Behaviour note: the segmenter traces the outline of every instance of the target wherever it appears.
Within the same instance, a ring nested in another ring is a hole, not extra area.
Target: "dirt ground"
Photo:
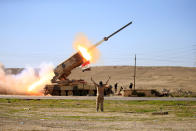
[[[192,101],[126,101],[116,101],[106,100],[104,104],[104,112],[95,112],[95,100],[30,100],[8,99],[0,99],[0,130],[5,131],[11,131],[15,130],[26,131],[30,131],[49,130],[54,131],[65,130],[78,131],[95,130],[99,131],[118,130],[128,131],[133,130],[137,131],[140,130],[149,130],[147,131],[160,130],[173,131],[186,130],[191,131],[196,130],[196,102]],[[153,112],[164,112],[168,112],[168,115],[152,115]]]
[[[160,90],[165,89],[169,89],[170,91],[174,91],[178,89],[183,89],[191,91],[196,92],[196,68],[192,67],[141,67],[137,67],[136,82],[136,89],[156,89],[160,91]],[[111,80],[109,84],[113,85],[117,82],[119,83],[119,87],[128,88],[128,87],[131,81],[133,84],[133,76],[134,68],[131,66],[100,66],[98,67],[93,67],[92,66],[91,71],[82,72],[80,68],[78,68],[72,71],[72,73],[69,78],[74,79],[83,79],[91,83],[90,79],[91,75],[98,83],[101,80],[106,81],[109,74],[110,77],[111,75]]]

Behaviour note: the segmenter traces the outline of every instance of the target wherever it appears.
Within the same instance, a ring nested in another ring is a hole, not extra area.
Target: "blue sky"
[[[98,0],[94,1],[90,0],[68,0],[64,1],[56,0],[0,0],[0,63],[4,64],[5,67],[20,67],[31,66],[36,67],[44,62],[52,62],[55,66],[57,65],[72,55],[74,51],[72,44],[77,33],[81,32],[85,33],[92,42],[95,43],[127,23],[133,20],[133,24],[98,47],[101,53],[101,58],[95,65],[134,65],[134,54],[137,54],[137,65],[144,66],[196,66],[196,0],[117,0]]]

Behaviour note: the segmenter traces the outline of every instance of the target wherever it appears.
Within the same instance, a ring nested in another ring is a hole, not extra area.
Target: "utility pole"
[[[136,86],[135,80],[136,76],[136,53],[135,56],[135,60],[134,73],[134,91]]]

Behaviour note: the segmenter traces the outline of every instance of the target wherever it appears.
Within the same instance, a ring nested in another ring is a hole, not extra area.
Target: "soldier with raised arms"
[[[98,113],[99,107],[100,104],[101,106],[101,110],[103,113],[103,109],[104,95],[104,89],[107,88],[109,88],[105,86],[108,84],[108,83],[110,79],[110,76],[104,85],[102,81],[101,80],[98,85],[92,78],[91,76],[91,81],[94,83],[97,88],[97,93],[96,106],[96,110]]]

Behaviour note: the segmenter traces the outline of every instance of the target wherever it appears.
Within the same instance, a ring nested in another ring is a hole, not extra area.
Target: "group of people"
[[[116,82],[114,86],[115,90],[115,93],[117,93],[118,82],[117,84]],[[133,84],[134,83],[130,83],[129,87],[132,91]],[[123,89],[122,85],[119,92],[123,90]]]
[[[105,111],[104,110],[103,108],[104,96],[104,89],[106,88],[110,88],[113,86],[106,86],[108,83],[111,77],[109,77],[105,84],[101,81],[100,80],[99,84],[94,81],[92,77],[91,78],[92,83],[93,82],[97,89],[97,93],[96,104],[96,109],[97,113],[99,110],[99,106],[101,106],[101,112]],[[115,83],[114,87],[115,93],[117,92],[118,84],[119,83]],[[133,84],[131,83],[130,82],[129,88],[132,89]],[[123,89],[122,85],[119,92],[123,90]]]

